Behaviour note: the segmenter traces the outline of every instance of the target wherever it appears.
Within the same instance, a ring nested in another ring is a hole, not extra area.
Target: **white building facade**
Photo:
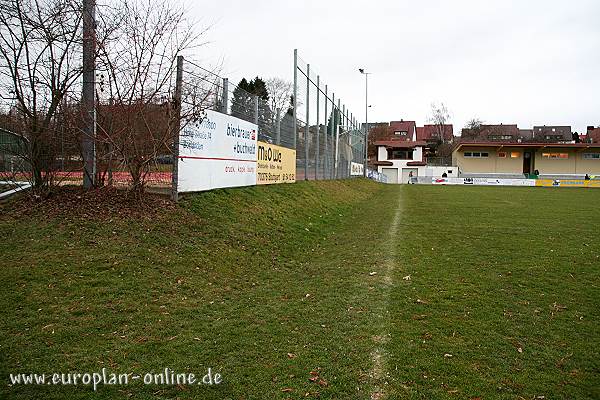
[[[416,178],[419,176],[442,177],[444,174],[448,177],[458,177],[458,168],[450,166],[428,166],[424,154],[424,149],[427,144],[421,141],[388,140],[376,142],[377,150],[377,160],[375,163],[378,172],[384,174],[387,178],[388,183],[402,184],[410,183],[412,178]]]

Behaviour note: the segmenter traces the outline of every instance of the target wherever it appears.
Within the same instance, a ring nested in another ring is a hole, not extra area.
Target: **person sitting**
[[[585,178],[584,176],[584,180],[590,180],[591,179],[589,175],[589,174],[586,173]]]

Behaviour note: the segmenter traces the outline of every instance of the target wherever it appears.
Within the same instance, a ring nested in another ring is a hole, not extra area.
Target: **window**
[[[388,152],[388,160],[413,160],[413,149],[405,149],[399,150],[393,149],[389,149]]]
[[[600,153],[584,153],[583,156],[584,159],[587,159],[600,160]]]
[[[498,152],[498,158],[506,158],[507,154],[506,152]]]
[[[489,157],[489,153],[487,152],[464,152],[463,154],[465,158],[485,158]]]
[[[511,158],[519,158],[520,156],[520,152],[511,152]]]
[[[406,131],[395,131],[395,135],[398,135],[405,136],[409,133]]]
[[[568,153],[542,153],[542,157],[544,158],[553,159],[566,159],[570,156],[569,155]]]
[[[488,139],[493,140],[512,140],[514,136],[510,135],[490,135],[489,134]]]

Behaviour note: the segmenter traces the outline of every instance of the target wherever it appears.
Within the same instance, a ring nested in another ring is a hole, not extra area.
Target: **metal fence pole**
[[[223,90],[222,103],[223,101],[221,113],[228,114],[228,103],[229,99],[228,94],[228,78],[223,78]]]
[[[339,134],[340,124],[336,124],[336,128],[335,149],[335,164],[334,168],[335,170],[334,176],[336,180],[338,177],[338,173],[339,167],[338,169],[339,159]],[[340,112],[340,106],[341,102],[339,98],[338,100],[338,104],[337,109],[338,115]],[[342,115],[340,115],[340,123],[342,120]]]
[[[172,174],[171,197],[174,202],[178,201],[178,171],[179,149],[179,140],[181,125],[181,111],[182,91],[183,69],[183,63],[184,59],[183,56],[178,56],[177,59],[176,84],[174,96],[175,114],[173,120],[173,127],[172,131],[173,135],[173,147],[172,151],[173,155],[172,162]]]
[[[309,94],[310,92],[310,64],[307,64],[306,75],[307,79],[306,98],[306,119],[304,144],[305,150],[305,160],[304,167],[305,177],[304,175],[305,180],[308,180],[308,174],[309,152],[309,142],[310,118],[309,120],[310,114],[309,115],[310,102],[309,104],[310,98]]]
[[[335,93],[332,93],[332,106],[330,131],[331,141],[331,151],[332,153],[330,159],[330,164],[329,174],[330,174],[329,178],[333,180],[334,174],[334,167],[335,169],[334,162],[335,162],[334,151],[335,123]]]
[[[328,159],[328,127],[327,123],[328,113],[328,88],[325,84],[325,93],[324,116],[325,121],[324,130],[324,135],[325,133],[324,142],[324,153],[323,174],[323,179],[327,179]]]
[[[297,63],[297,49],[294,49],[294,71],[293,76],[294,76],[293,99],[293,148],[296,149],[297,145],[297,137],[298,133],[297,126],[297,97],[298,99],[297,92],[298,85],[297,78],[297,74],[298,70]]]
[[[321,77],[317,76],[317,81],[316,85],[317,89],[316,110],[316,123],[317,129],[316,136],[315,159],[315,180],[318,180],[319,163],[320,151],[320,121],[319,117],[320,105],[319,100],[320,102],[320,78]]]
[[[96,183],[96,110],[95,93],[96,55],[96,21],[95,17],[96,5],[96,0],[83,0],[83,46],[82,50],[83,54],[82,93],[82,105],[84,120],[84,124],[82,140],[82,154],[84,163],[83,186],[86,190],[94,187]],[[33,177],[36,181],[39,177]]]

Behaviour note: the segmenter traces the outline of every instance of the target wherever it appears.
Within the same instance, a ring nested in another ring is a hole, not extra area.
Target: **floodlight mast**
[[[371,73],[367,72],[362,68],[358,68],[359,72],[365,76],[365,131],[364,138],[365,136],[364,163],[364,167],[363,174],[365,178],[367,177],[368,155],[368,137],[369,133],[368,120],[368,110],[369,106],[368,103],[368,77]]]

